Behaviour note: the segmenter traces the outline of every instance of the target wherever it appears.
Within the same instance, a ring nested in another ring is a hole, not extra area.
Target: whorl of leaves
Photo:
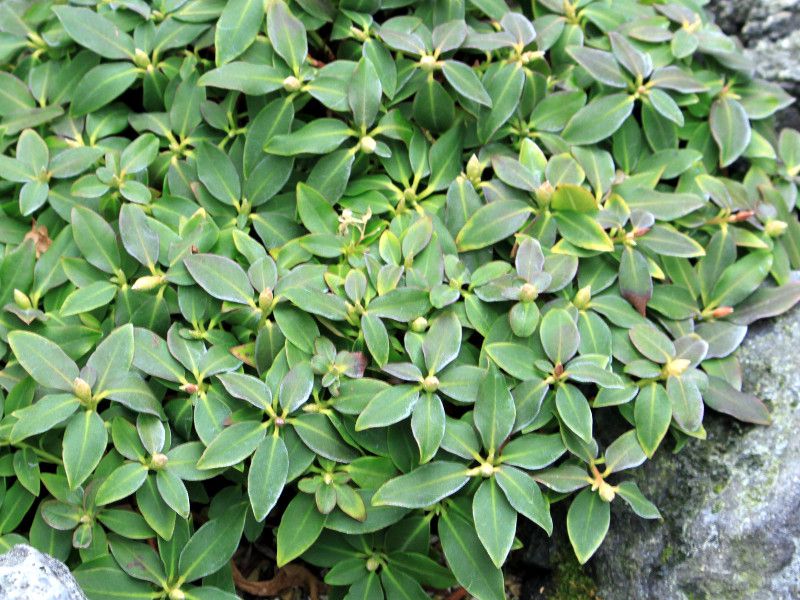
[[[738,48],[701,11],[702,0],[539,0],[512,8],[500,0],[131,0],[61,3],[0,1],[0,358],[0,547],[28,541],[69,563],[91,600],[124,598],[225,599],[236,593],[231,560],[239,547],[274,547],[277,568],[300,559],[323,575],[332,599],[424,598],[460,584],[479,600],[503,599],[503,565],[513,548],[519,515],[551,533],[550,504],[566,502],[568,536],[581,563],[597,550],[609,527],[611,502],[623,502],[644,519],[661,515],[625,474],[665,447],[704,437],[703,414],[709,408],[755,424],[769,422],[768,408],[744,390],[736,351],[751,322],[786,311],[800,299],[800,224],[796,215],[800,133],[774,130],[774,114],[792,101],[778,86],[758,80]]]

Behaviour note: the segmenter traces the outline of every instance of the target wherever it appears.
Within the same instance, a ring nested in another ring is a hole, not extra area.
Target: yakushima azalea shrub
[[[702,0],[539,0],[509,7],[501,0],[171,0],[61,3],[0,1],[0,188],[2,408],[0,427],[0,546],[26,541],[68,562],[90,598],[225,599],[240,590],[272,590],[320,575],[332,599],[424,598],[460,585],[479,600],[504,598],[503,566],[514,547],[519,517],[552,532],[551,504],[566,503],[566,529],[580,563],[596,552],[609,527],[611,503],[621,502],[645,519],[661,516],[624,471],[640,466],[662,446],[674,449],[703,436],[706,407],[752,423],[769,423],[767,407],[744,390],[735,352],[751,322],[786,311],[800,299],[800,224],[796,215],[800,134],[774,131],[773,115],[792,101],[779,87],[753,78],[753,67],[701,10]],[[257,563],[273,559],[281,577],[263,586],[243,581]]]

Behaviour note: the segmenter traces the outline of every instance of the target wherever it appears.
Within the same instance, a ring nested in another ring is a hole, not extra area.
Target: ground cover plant
[[[800,224],[796,215],[800,133],[775,130],[774,114],[793,100],[779,87],[754,78],[752,64],[702,13],[702,0],[541,0],[510,6],[501,0],[176,0],[55,3],[0,1],[0,358],[0,547],[25,541],[67,562],[90,598],[226,599],[237,593],[274,594],[301,583],[316,598],[323,578],[329,598],[356,600],[442,597],[461,587],[480,600],[504,599],[503,564],[520,542],[515,536],[520,518],[552,532],[551,504],[565,503],[568,537],[581,564],[595,553],[609,528],[611,503],[622,503],[647,520],[661,515],[625,473],[704,434],[706,408],[752,423],[769,424],[768,407],[744,391],[736,351],[751,322],[786,311],[800,299]]]

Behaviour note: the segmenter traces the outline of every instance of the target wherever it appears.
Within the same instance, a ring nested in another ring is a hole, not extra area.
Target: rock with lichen
[[[714,15],[716,23],[728,34],[738,37],[745,49],[745,53],[752,62],[760,76],[779,84],[795,97],[800,96],[800,11],[800,0],[711,0],[707,6],[707,10]],[[797,128],[800,124],[800,109],[795,105],[780,116],[781,123]]]
[[[0,556],[0,600],[87,600],[67,567],[60,561],[27,545],[19,544]]]
[[[741,425],[727,418],[707,415],[708,440],[691,442],[678,454],[661,453],[635,475],[641,489],[660,507],[664,521],[644,521],[615,503],[609,536],[589,566],[601,598],[624,598],[632,600],[656,598],[681,599],[774,600],[800,597],[800,460],[800,367],[796,354],[800,344],[800,307],[778,319],[753,326],[740,352],[743,387],[764,399],[772,410],[772,423],[765,427]]]

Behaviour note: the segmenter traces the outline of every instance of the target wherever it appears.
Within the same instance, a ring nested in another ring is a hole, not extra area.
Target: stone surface
[[[800,14],[800,0],[711,0],[707,7],[723,31],[739,38],[761,77],[774,81],[780,84],[790,93],[796,97],[800,96]],[[800,109],[795,105],[779,116],[781,124],[794,127],[800,127]]]
[[[589,565],[601,598],[640,600],[658,598],[674,600],[724,599],[729,600],[780,600],[800,597],[800,423],[800,306],[778,319],[753,326],[740,351],[745,388],[765,400],[771,408],[774,422],[767,427],[741,425],[726,417],[707,415],[708,441],[693,441],[676,456],[663,451],[634,474],[643,492],[661,508],[664,522],[644,521],[614,502],[610,535]]]
[[[0,600],[87,600],[85,596],[66,566],[62,562],[27,545],[16,545],[8,552],[0,556]]]

